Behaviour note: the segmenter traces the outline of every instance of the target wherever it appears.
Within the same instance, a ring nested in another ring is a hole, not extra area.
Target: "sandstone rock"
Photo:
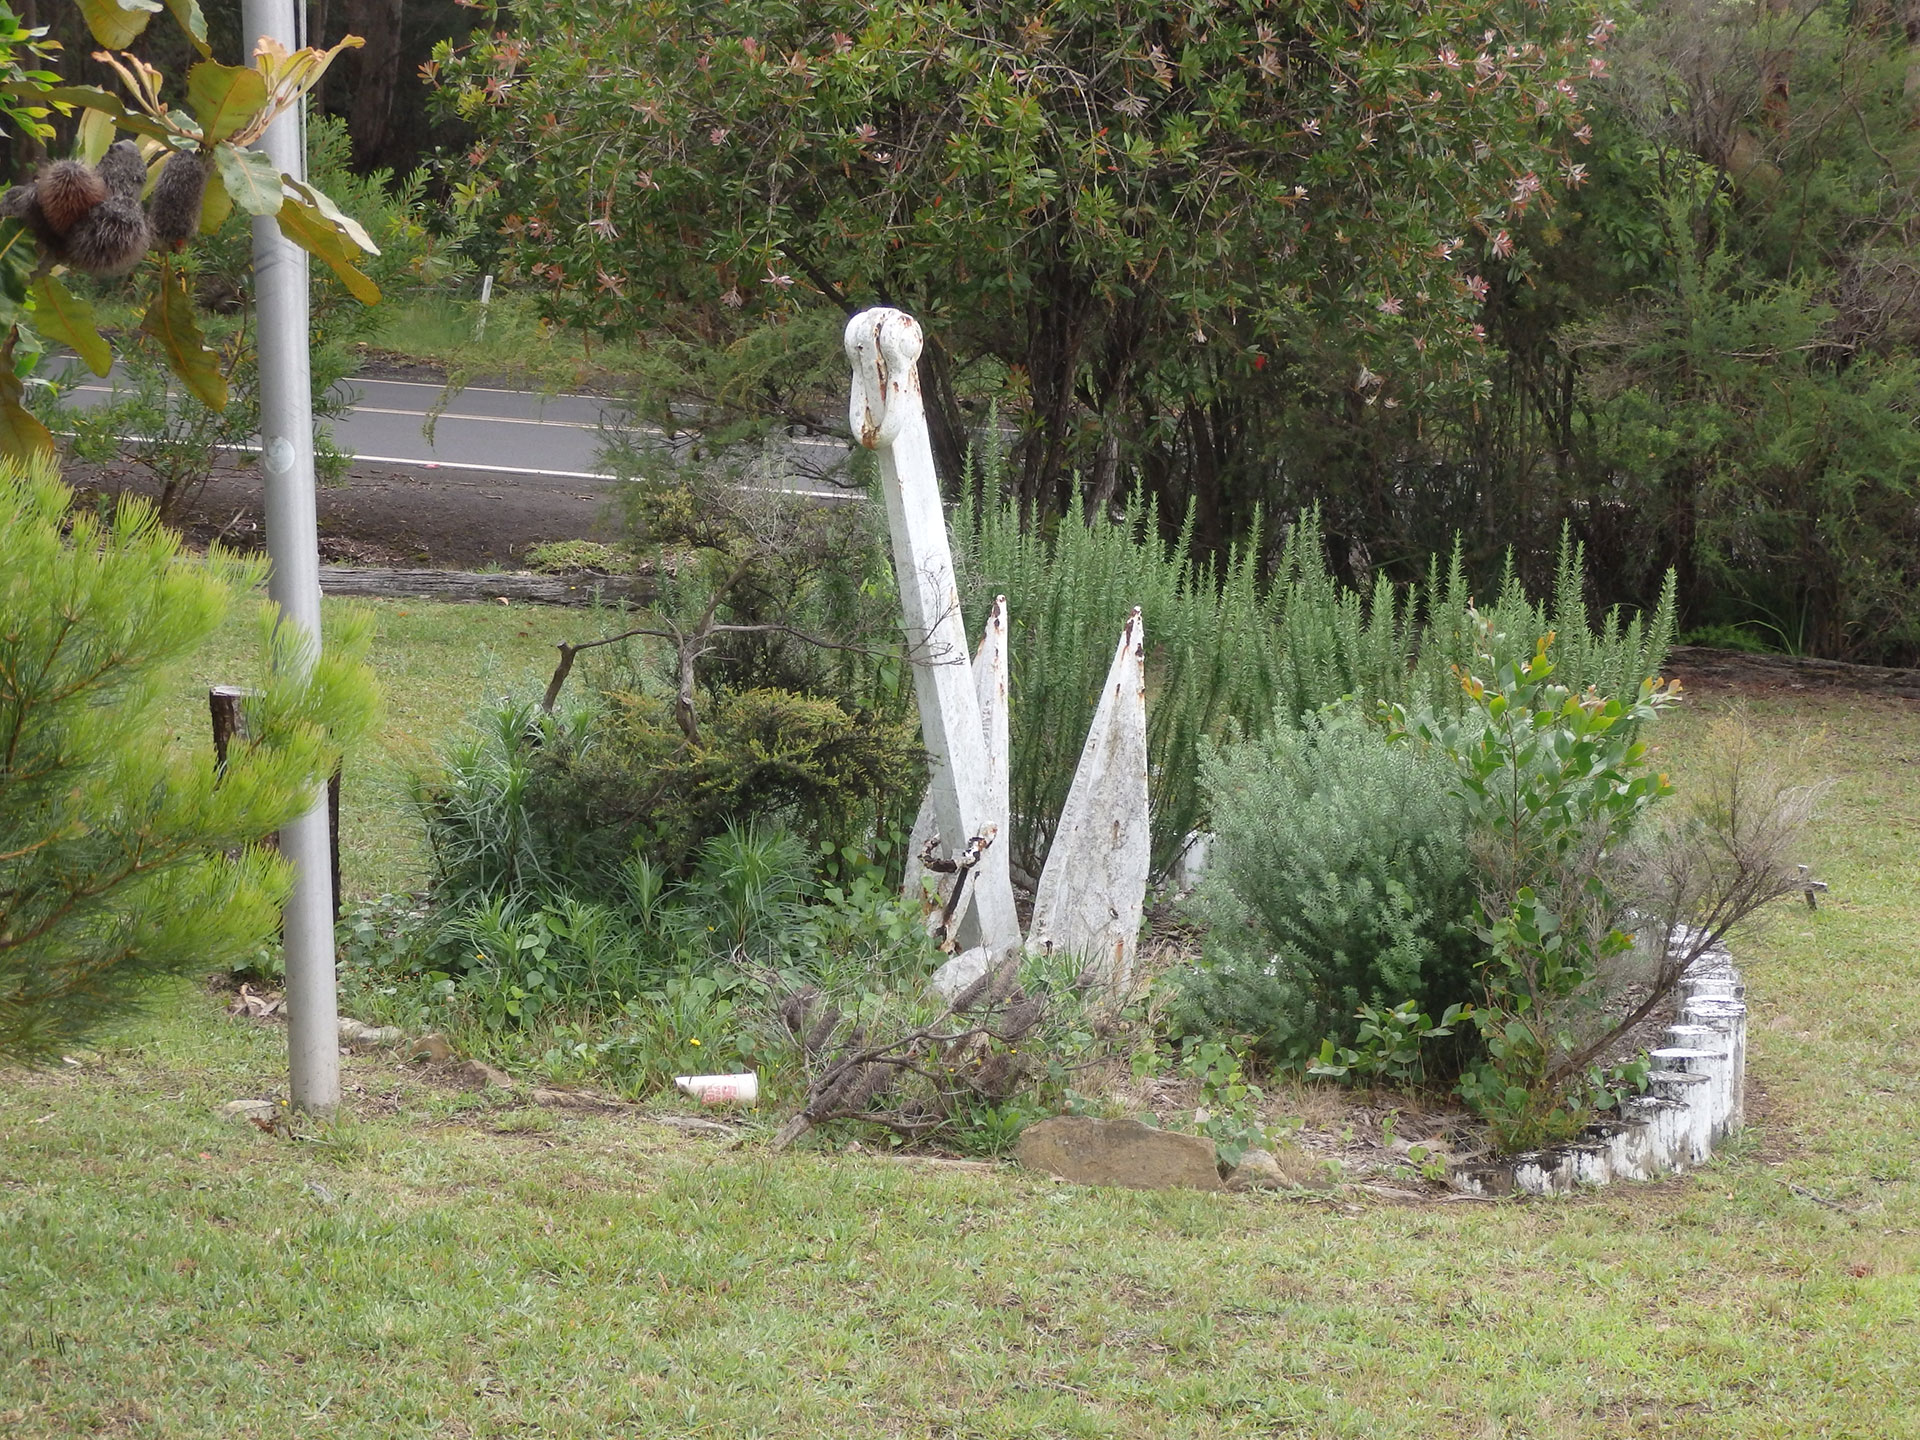
[[[478,1060],[469,1060],[450,1073],[450,1078],[473,1088],[492,1089],[512,1089],[513,1082],[506,1074]]]
[[[341,1017],[338,1021],[338,1034],[340,1043],[355,1051],[364,1051],[391,1047],[400,1044],[404,1034],[398,1027],[374,1027],[349,1017]]]
[[[1292,1145],[1285,1145],[1276,1152],[1249,1149],[1226,1179],[1226,1189],[1241,1192],[1257,1189],[1302,1189],[1325,1190],[1333,1188],[1334,1180],[1327,1163]]]
[[[1225,1184],[1229,1191],[1241,1192],[1256,1189],[1288,1188],[1291,1183],[1271,1152],[1254,1148],[1245,1152],[1240,1161],[1226,1177]]]
[[[408,1059],[416,1062],[441,1063],[453,1058],[453,1049],[445,1036],[436,1032],[423,1036],[413,1044],[408,1053]]]
[[[1109,1120],[1078,1116],[1057,1116],[1034,1124],[1023,1131],[1015,1148],[1016,1159],[1027,1168],[1042,1170],[1076,1183],[1146,1189],[1187,1188],[1218,1191],[1221,1187],[1216,1148],[1210,1139],[1154,1129],[1134,1120]]]
[[[220,1106],[220,1113],[223,1118],[236,1122],[271,1121],[281,1113],[281,1107],[274,1101],[262,1099],[237,1099]]]

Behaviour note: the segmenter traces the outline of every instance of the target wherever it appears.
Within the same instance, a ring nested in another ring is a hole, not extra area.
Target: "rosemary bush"
[[[1177,857],[1184,836],[1205,817],[1197,780],[1200,739],[1233,719],[1250,729],[1273,709],[1280,672],[1280,637],[1266,612],[1254,562],[1258,541],[1236,550],[1223,567],[1192,560],[1192,515],[1172,546],[1160,541],[1157,507],[1134,496],[1119,520],[1074,511],[1048,536],[1010,504],[981,499],[971,485],[954,528],[968,634],[977,637],[995,594],[1008,595],[1011,633],[1011,790],[1015,861],[1036,875],[1047,853],[1123,623],[1135,604],[1142,609],[1148,645],[1148,735],[1154,867],[1159,871]]]
[[[1508,564],[1491,605],[1475,606],[1458,545],[1445,567],[1435,556],[1423,584],[1400,587],[1383,575],[1365,595],[1329,572],[1318,512],[1303,512],[1283,535],[1269,573],[1259,528],[1221,563],[1195,559],[1191,510],[1172,544],[1163,540],[1158,507],[1136,493],[1115,517],[1076,508],[1051,528],[1002,497],[1005,463],[990,422],[987,442],[970,455],[954,527],[962,603],[970,636],[977,636],[994,596],[1008,596],[1011,631],[1011,779],[1015,862],[1036,875],[1043,864],[1122,624],[1133,605],[1142,608],[1148,647],[1148,731],[1154,868],[1161,873],[1178,855],[1188,833],[1213,823],[1200,775],[1201,741],[1237,725],[1241,734],[1258,735],[1276,720],[1287,725],[1345,696],[1370,713],[1379,701],[1456,715],[1465,703],[1455,672],[1487,645],[1500,663],[1526,658],[1539,634],[1555,633],[1558,671],[1574,687],[1626,694],[1658,671],[1674,638],[1675,600],[1671,574],[1653,613],[1626,619],[1612,610],[1596,626],[1585,602],[1584,556],[1569,534],[1563,537],[1552,596],[1534,601]]]

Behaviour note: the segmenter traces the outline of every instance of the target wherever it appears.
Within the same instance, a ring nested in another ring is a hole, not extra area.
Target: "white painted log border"
[[[1744,984],[1728,953],[1723,948],[1704,955],[1680,986],[1676,1021],[1666,1032],[1667,1044],[1648,1053],[1655,1064],[1648,1093],[1624,1102],[1621,1115],[1597,1122],[1582,1140],[1557,1148],[1453,1167],[1448,1182],[1464,1193],[1487,1196],[1519,1193],[1541,1195],[1564,1194],[1621,1180],[1650,1180],[1689,1170],[1709,1159],[1715,1143],[1743,1128],[1747,1019]]]

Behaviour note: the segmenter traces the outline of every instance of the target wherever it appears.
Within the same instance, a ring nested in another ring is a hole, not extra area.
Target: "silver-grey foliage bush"
[[[1394,742],[1348,703],[1308,716],[1300,727],[1278,722],[1266,737],[1204,748],[1199,776],[1218,836],[1194,908],[1210,925],[1200,963],[1176,977],[1176,1018],[1191,1031],[1249,1036],[1253,1047],[1277,1061],[1303,1061],[1328,1036],[1350,1040],[1358,1006],[1416,1000],[1431,1014],[1471,997],[1473,877],[1464,806],[1450,791],[1451,773],[1443,758],[1415,745]]]

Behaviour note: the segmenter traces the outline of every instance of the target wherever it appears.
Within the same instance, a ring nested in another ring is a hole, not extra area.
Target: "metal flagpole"
[[[252,222],[266,540],[271,562],[269,591],[285,623],[304,631],[317,654],[321,628],[310,371],[308,266],[306,253],[283,236],[274,217],[255,216]],[[292,1107],[319,1115],[333,1112],[340,1100],[332,886],[325,790],[315,790],[313,808],[280,832],[281,850],[294,869],[294,887],[285,912],[284,934]],[[305,179],[304,102],[276,120],[259,144],[280,172]],[[242,0],[243,36],[271,36],[294,50],[299,45],[295,0]]]

